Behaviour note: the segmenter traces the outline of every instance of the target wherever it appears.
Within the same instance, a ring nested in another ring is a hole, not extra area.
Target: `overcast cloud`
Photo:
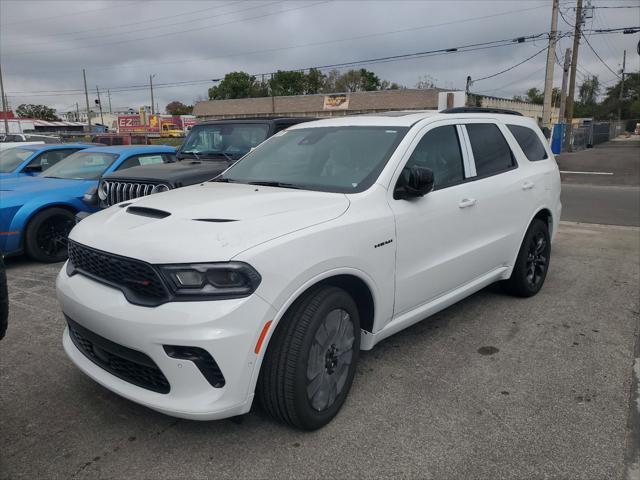
[[[336,1],[293,1],[257,0],[237,1],[111,1],[1,0],[0,5],[0,56],[6,93],[13,108],[22,103],[45,103],[62,112],[84,106],[82,68],[86,68],[91,103],[95,97],[95,88],[112,89],[111,101],[114,108],[150,105],[149,90],[115,91],[119,88],[148,84],[150,74],[155,74],[155,98],[161,109],[173,99],[188,103],[205,98],[210,83],[164,87],[160,84],[210,80],[236,70],[258,73],[301,68],[485,42],[549,31],[551,0]],[[545,39],[534,42],[478,51],[368,65],[381,78],[413,87],[421,76],[430,75],[439,87],[463,90],[467,74],[476,79],[500,71],[528,57],[545,46]],[[512,71],[474,85],[472,91],[510,97],[532,87],[543,88],[546,54],[542,54]],[[616,34],[589,37],[590,44],[615,72],[621,67],[623,49],[627,49],[627,71],[638,71],[640,66],[637,50],[638,34],[626,35]],[[586,28],[610,28],[640,25],[640,8],[596,8]],[[580,48],[578,84],[583,75],[596,74],[607,87],[617,80],[583,41]],[[640,5],[639,0],[592,0],[594,7]],[[575,17],[575,1],[561,0],[561,9],[571,24]],[[571,44],[572,38],[564,38],[556,49],[560,57]],[[560,87],[561,69],[556,65],[554,85]],[[564,32],[573,30],[560,19],[558,28]]]

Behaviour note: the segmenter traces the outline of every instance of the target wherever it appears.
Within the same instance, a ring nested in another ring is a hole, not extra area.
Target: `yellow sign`
[[[325,95],[324,99],[323,110],[347,110],[349,106],[349,96],[346,94],[333,94],[331,95]]]

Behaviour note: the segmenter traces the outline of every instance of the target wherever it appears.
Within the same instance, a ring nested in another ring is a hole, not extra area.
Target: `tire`
[[[521,246],[510,278],[505,281],[504,285],[506,289],[510,294],[521,297],[530,297],[538,293],[544,283],[549,268],[551,249],[550,237],[547,225],[545,222],[539,219],[534,219],[530,225],[526,233]]]
[[[0,252],[0,339],[4,338],[7,329],[8,323],[8,296],[7,285],[6,272],[5,267],[3,261],[2,255]]]
[[[61,208],[50,208],[40,212],[34,216],[27,226],[25,233],[25,249],[27,254],[35,260],[47,263],[60,262],[66,260],[67,256],[67,239],[68,235],[75,223],[75,216],[71,211]]]
[[[342,407],[351,386],[356,369],[360,344],[360,326],[358,310],[354,301],[348,293],[339,288],[331,286],[321,286],[310,291],[292,305],[279,324],[267,349],[256,391],[259,402],[268,414],[279,421],[304,430],[315,430],[329,423]]]

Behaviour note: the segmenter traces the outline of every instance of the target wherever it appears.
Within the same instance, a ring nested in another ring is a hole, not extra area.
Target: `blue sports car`
[[[96,189],[100,177],[104,174],[136,166],[170,162],[175,160],[175,148],[164,146],[112,146],[108,147],[94,147],[71,154],[39,176],[26,176],[10,179],[0,179],[0,251],[6,256],[25,252],[35,260],[46,262],[65,261],[67,254],[67,237],[74,224],[74,217],[77,212],[93,212],[98,209],[90,203],[83,201],[85,192]]]
[[[79,143],[68,143],[66,144],[40,144],[17,146],[0,151],[0,180],[30,175],[37,175],[46,170],[71,154],[83,149],[90,148],[96,145]]]

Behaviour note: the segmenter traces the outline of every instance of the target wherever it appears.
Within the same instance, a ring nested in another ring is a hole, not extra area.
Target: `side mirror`
[[[23,172],[29,174],[36,174],[40,173],[44,170],[43,169],[41,164],[35,164],[31,165],[28,165],[24,167]]]
[[[426,167],[414,166],[410,168],[408,180],[404,181],[399,181],[394,192],[394,198],[401,199],[420,197],[424,196],[432,190],[434,185],[434,174],[432,170]]]

